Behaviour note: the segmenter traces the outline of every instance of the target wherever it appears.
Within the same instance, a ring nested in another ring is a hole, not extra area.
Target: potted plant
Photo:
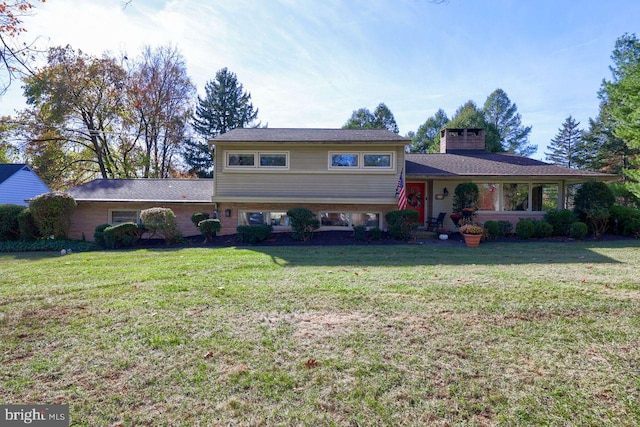
[[[468,247],[478,247],[481,239],[484,233],[484,228],[478,225],[474,224],[466,224],[459,228],[460,233],[464,236],[465,242]]]

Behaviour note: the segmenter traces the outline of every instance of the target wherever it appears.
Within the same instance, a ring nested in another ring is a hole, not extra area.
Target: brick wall
[[[180,230],[184,236],[191,236],[200,234],[191,221],[191,217],[194,212],[206,212],[211,215],[213,212],[213,204],[169,203],[162,204],[152,203],[120,203],[98,202],[79,202],[72,218],[69,238],[74,239],[80,239],[84,238],[89,241],[93,241],[94,230],[97,225],[108,223],[109,215],[109,210],[141,210],[156,207],[163,207],[172,209],[175,215]]]

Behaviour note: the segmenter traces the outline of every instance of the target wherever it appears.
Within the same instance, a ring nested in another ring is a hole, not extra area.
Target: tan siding
[[[318,147],[283,146],[269,147],[271,151],[285,150],[290,152],[290,167],[289,171],[267,172],[234,172],[224,170],[225,147],[216,147],[216,196],[279,197],[290,197],[294,196],[305,197],[357,198],[394,197],[398,176],[404,157],[403,149],[398,147],[344,146],[325,145]],[[363,171],[345,173],[328,170],[328,155],[329,151],[374,151],[395,152],[396,171],[373,172]],[[242,146],[243,150],[259,150],[258,146]]]

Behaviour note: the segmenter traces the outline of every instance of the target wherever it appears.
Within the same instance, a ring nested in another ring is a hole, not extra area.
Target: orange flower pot
[[[463,234],[465,241],[467,247],[474,247],[474,248],[479,246],[482,235],[480,234]]]

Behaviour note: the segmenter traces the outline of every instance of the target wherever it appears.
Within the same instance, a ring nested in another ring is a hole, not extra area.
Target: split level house
[[[26,164],[0,164],[0,204],[13,204],[27,206],[29,200],[41,194],[50,192],[49,188],[31,168]]]
[[[429,218],[445,213],[444,228],[456,229],[451,219],[453,192],[458,183],[472,181],[481,188],[477,221],[508,220],[514,223],[521,218],[541,218],[547,210],[563,208],[567,186],[589,180],[613,180],[616,176],[567,168],[512,154],[486,152],[484,129],[442,129],[440,154],[409,154],[404,151],[410,140],[385,130],[240,128],[221,135],[210,142],[214,160],[214,178],[186,180],[96,180],[69,190],[79,205],[72,223],[72,238],[83,234],[90,239],[97,224],[137,220],[141,209],[158,206],[173,208],[184,235],[198,234],[189,217],[196,211],[207,212],[221,220],[222,235],[235,233],[238,225],[271,224],[276,232],[291,230],[286,211],[296,206],[308,208],[316,214],[323,230],[351,230],[355,226],[386,228],[385,213],[397,209],[399,181],[404,185],[408,208],[418,210],[423,225]]]

